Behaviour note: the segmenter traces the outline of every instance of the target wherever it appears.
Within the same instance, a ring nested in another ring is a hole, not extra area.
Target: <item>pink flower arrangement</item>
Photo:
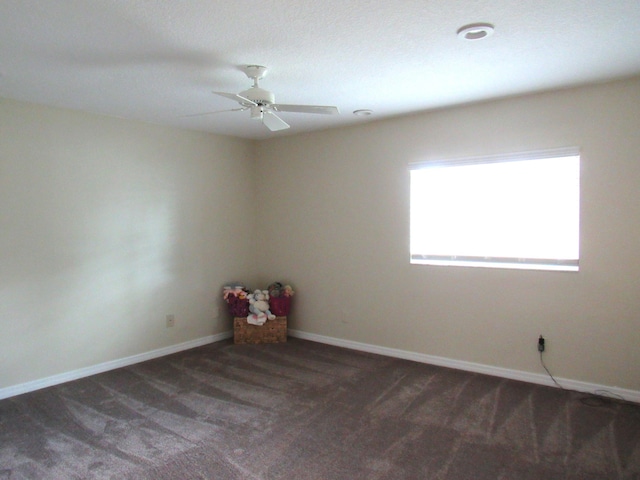
[[[237,284],[235,285],[228,285],[223,288],[223,297],[227,304],[230,314],[235,317],[240,317],[247,316],[249,312],[249,308],[248,291],[244,285]]]
[[[243,285],[239,285],[235,286],[225,286],[223,289],[223,297],[226,302],[229,298],[231,296],[241,299],[247,298],[248,292]]]

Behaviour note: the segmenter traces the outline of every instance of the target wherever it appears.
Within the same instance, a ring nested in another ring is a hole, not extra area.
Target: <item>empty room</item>
[[[0,10],[0,478],[17,479],[461,479],[640,479],[640,43],[636,40],[640,3],[632,0],[531,2],[475,1],[281,2],[2,0]],[[275,320],[251,324],[251,315],[233,313],[223,295],[224,287],[241,283],[248,293],[267,289],[277,281],[292,287],[291,310],[284,317],[282,341],[238,341],[238,323],[261,336]]]

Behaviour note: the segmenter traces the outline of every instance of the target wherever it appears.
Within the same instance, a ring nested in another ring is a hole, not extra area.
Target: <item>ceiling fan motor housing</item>
[[[250,100],[255,103],[259,105],[270,105],[275,103],[275,97],[273,93],[263,89],[259,87],[253,87],[244,91],[239,94],[240,96]]]

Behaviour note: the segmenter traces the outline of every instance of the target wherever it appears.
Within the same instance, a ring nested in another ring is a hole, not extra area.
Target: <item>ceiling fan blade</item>
[[[257,104],[251,100],[241,96],[237,94],[228,93],[224,92],[215,92],[215,91],[211,93],[213,93],[217,95],[225,97],[238,102],[244,105],[247,104],[256,106]]]
[[[273,113],[268,111],[264,111],[262,120],[264,125],[271,131],[275,131],[282,130],[290,128],[290,126],[276,115]]]
[[[339,114],[338,108],[334,106],[299,105],[274,104],[270,106],[276,111],[285,112],[303,113],[322,114]]]
[[[250,107],[241,107],[239,108],[207,112],[193,114],[181,115],[180,118],[187,118],[203,116],[215,114],[222,113],[247,110]]]

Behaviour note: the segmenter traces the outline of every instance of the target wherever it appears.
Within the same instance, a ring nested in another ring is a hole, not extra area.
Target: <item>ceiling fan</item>
[[[253,80],[253,85],[248,89],[237,94],[222,92],[213,92],[214,94],[237,101],[242,107],[229,110],[225,110],[220,112],[212,112],[190,115],[188,116],[196,116],[233,111],[243,111],[250,110],[250,119],[261,120],[270,131],[276,131],[290,128],[290,125],[276,115],[276,112],[286,112],[320,114],[339,114],[338,107],[332,106],[300,105],[280,104],[275,103],[275,97],[273,93],[264,89],[259,86],[259,80],[263,78],[267,72],[267,67],[256,65],[246,65],[242,69],[249,79]]]

